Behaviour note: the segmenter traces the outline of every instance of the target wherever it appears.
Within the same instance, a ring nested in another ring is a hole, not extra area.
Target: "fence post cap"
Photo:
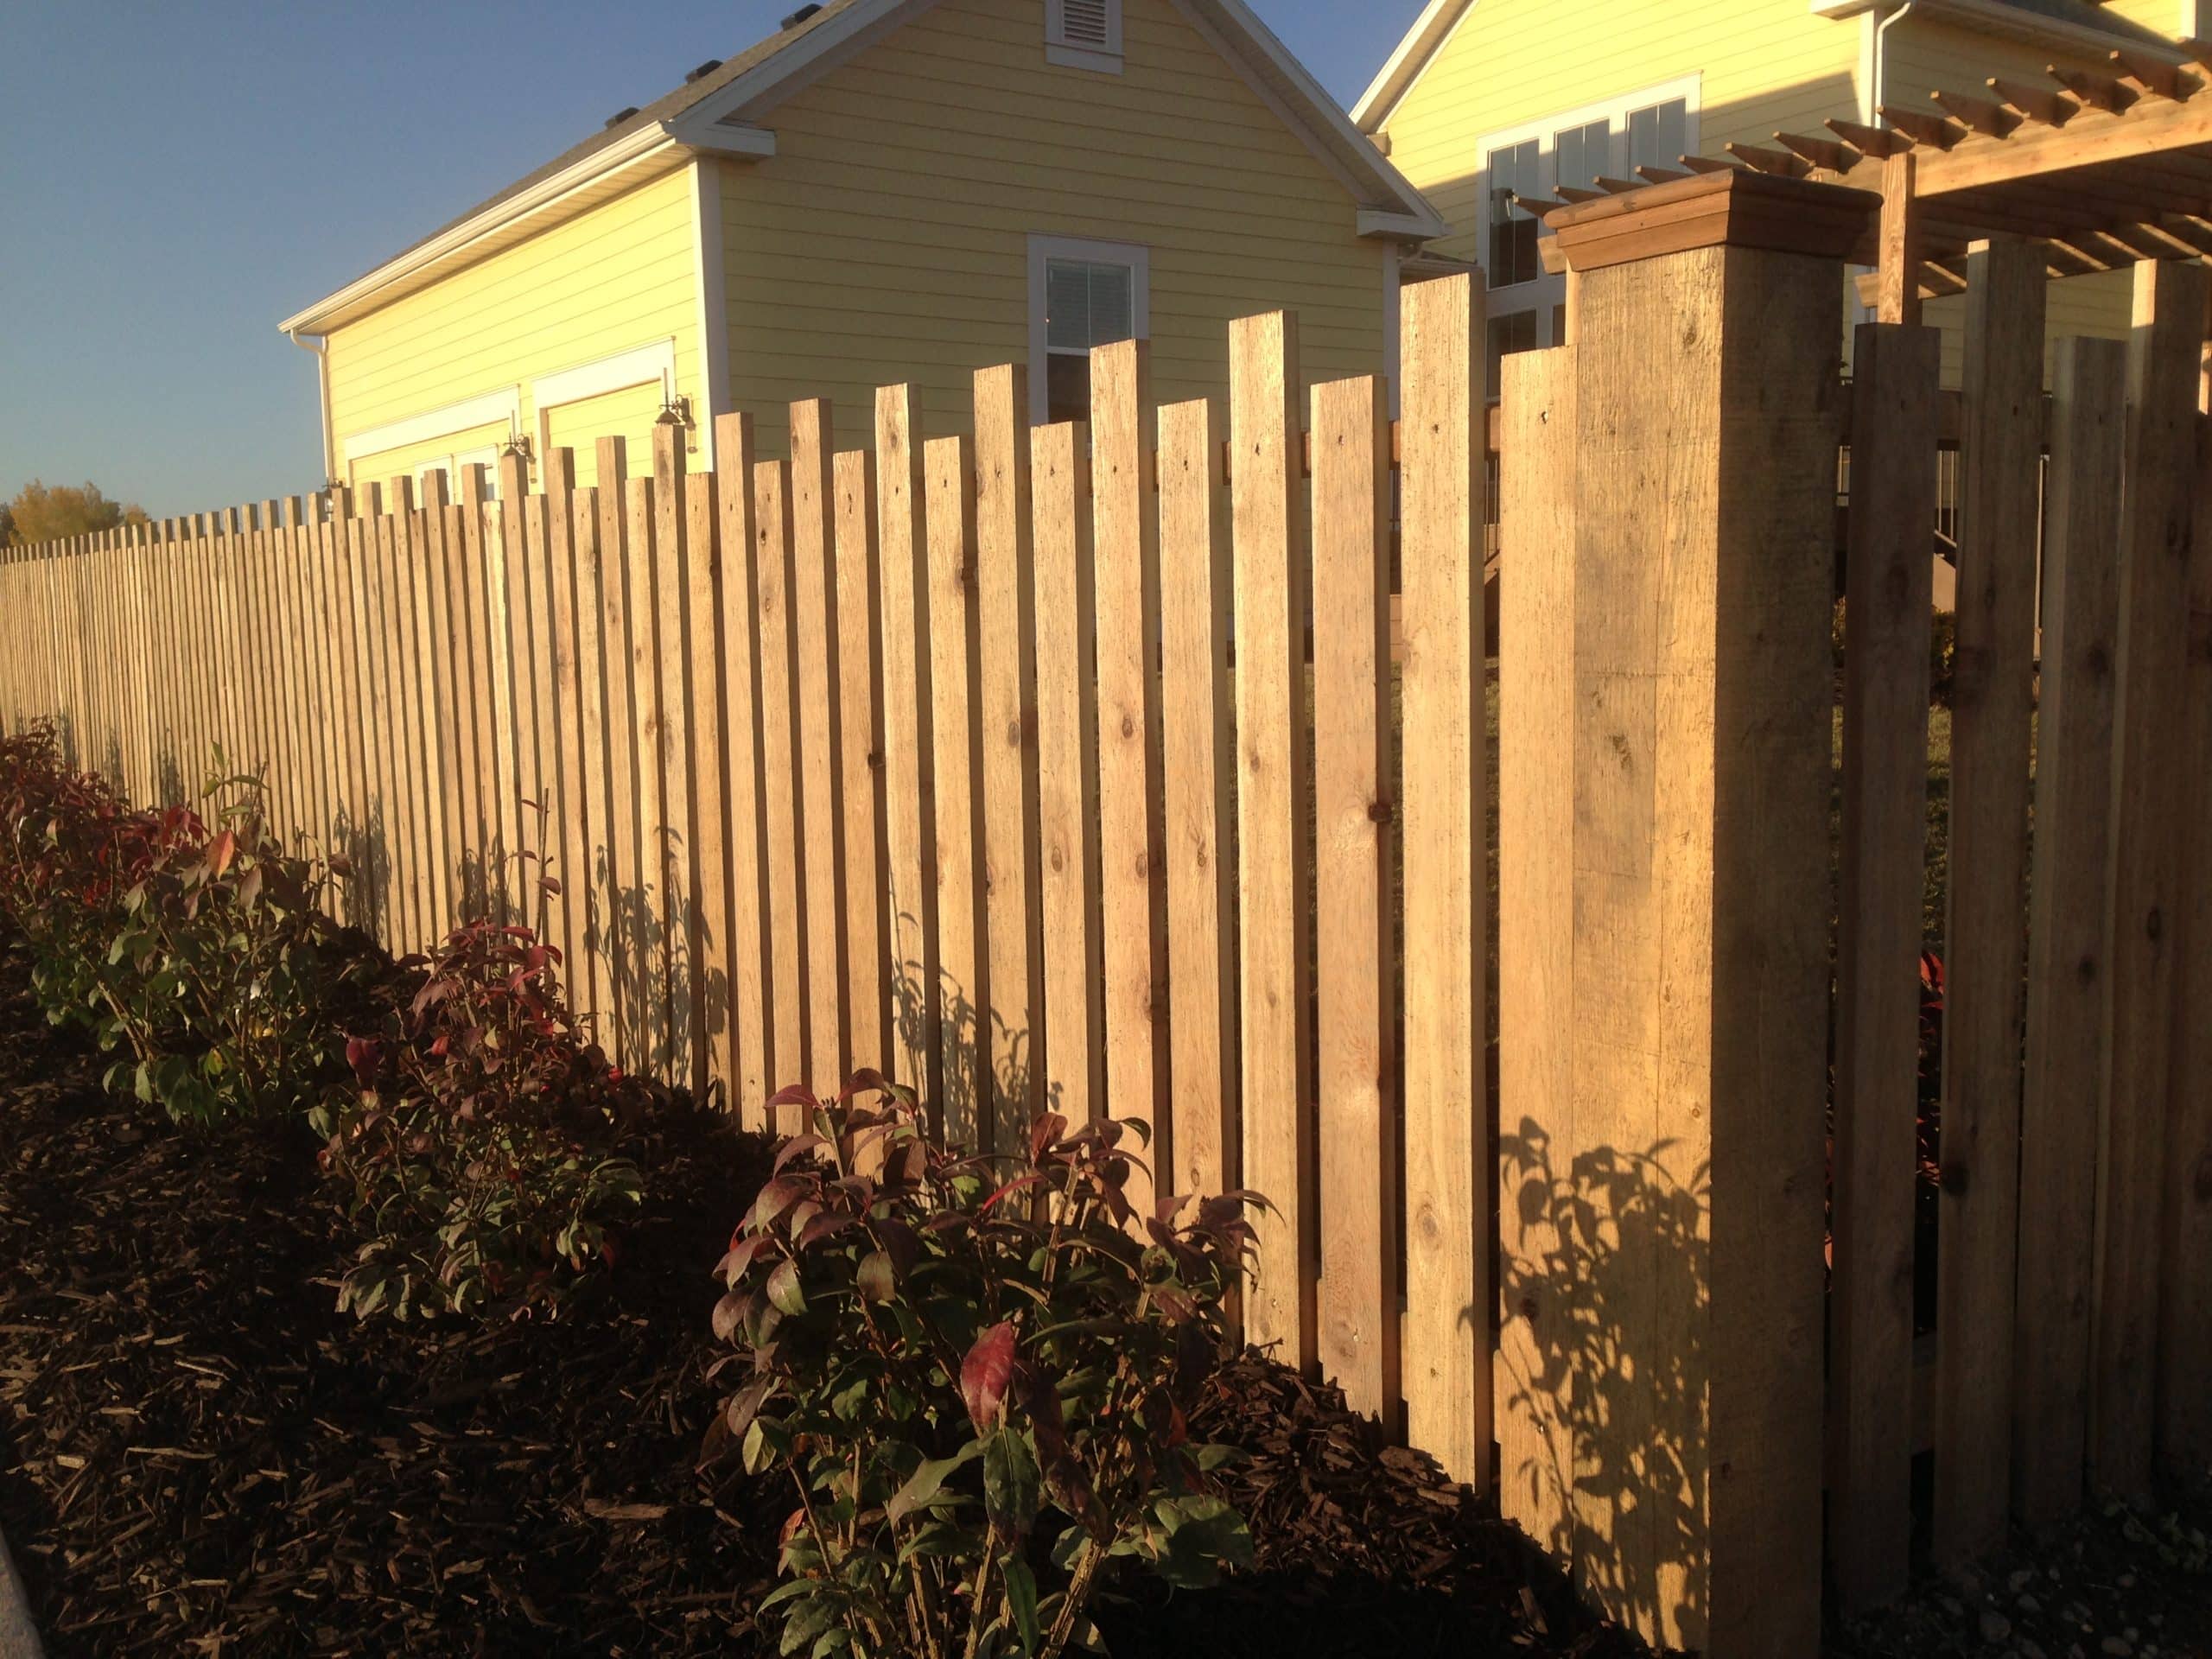
[[[1844,259],[1871,237],[1882,204],[1878,194],[1835,185],[1731,167],[1554,209],[1543,216],[1565,267],[1578,273],[1719,245]]]

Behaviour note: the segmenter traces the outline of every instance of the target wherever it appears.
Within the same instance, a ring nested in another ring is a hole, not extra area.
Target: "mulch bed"
[[[773,1576],[773,1540],[790,1503],[772,1484],[699,1477],[695,1453],[722,1389],[709,1380],[710,1267],[764,1170],[766,1147],[713,1116],[672,1109],[645,1150],[649,1198],[613,1271],[575,1300],[560,1319],[476,1328],[359,1325],[332,1307],[346,1242],[304,1135],[264,1125],[178,1132],[100,1094],[93,1058],[51,1034],[23,995],[20,959],[0,953],[0,1516],[54,1654],[755,1654],[775,1650],[747,1612]],[[1390,1447],[1335,1394],[1252,1355],[1226,1371],[1195,1427],[1248,1451],[1231,1493],[1253,1522],[1260,1561],[1217,1592],[1174,1594],[1129,1580],[1098,1617],[1116,1656],[1535,1655],[1618,1659],[1647,1650],[1582,1611],[1525,1542],[1417,1455]]]

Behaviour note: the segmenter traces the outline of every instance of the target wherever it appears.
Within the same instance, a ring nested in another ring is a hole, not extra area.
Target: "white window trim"
[[[715,462],[715,434],[717,417],[730,409],[728,384],[730,356],[722,217],[721,165],[710,156],[701,156],[694,164],[693,224],[698,327],[705,408],[695,413],[694,437],[701,470],[713,471]]]
[[[1044,424],[1049,417],[1046,276],[1048,261],[1057,259],[1125,265],[1132,270],[1132,322],[1135,339],[1149,339],[1149,249],[1147,245],[1033,233],[1027,238],[1029,324],[1029,382],[1032,423]]]
[[[672,336],[536,378],[531,387],[537,430],[537,461],[542,465],[551,447],[550,414],[557,407],[648,383],[675,387],[676,346]]]
[[[341,440],[341,460],[349,471],[358,461],[378,454],[502,422],[514,430],[519,423],[520,386],[517,385],[378,426],[359,429]]]
[[[1475,147],[1477,197],[1481,213],[1482,257],[1487,261],[1491,204],[1488,158],[1491,152],[1534,140],[1539,143],[1541,177],[1547,192],[1556,184],[1555,134],[1605,118],[1614,143],[1626,143],[1625,118],[1632,112],[1680,98],[1684,102],[1687,153],[1696,154],[1700,149],[1701,73],[1694,73],[1574,108],[1567,109],[1483,135]],[[1565,275],[1543,272],[1532,281],[1491,289],[1491,317],[1529,309],[1539,312],[1538,345],[1565,343],[1549,339],[1555,308],[1566,302]]]
[[[1123,66],[1122,7],[1120,0],[1107,0],[1107,45],[1103,48],[1069,41],[1066,33],[1064,0],[1046,0],[1046,59],[1054,65],[1120,75]]]

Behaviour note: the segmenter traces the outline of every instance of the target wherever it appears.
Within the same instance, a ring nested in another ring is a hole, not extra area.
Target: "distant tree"
[[[88,481],[80,487],[49,486],[35,479],[10,501],[0,506],[0,544],[27,545],[125,526],[139,527],[149,522],[148,514],[137,505],[118,503],[106,498],[98,486]]]

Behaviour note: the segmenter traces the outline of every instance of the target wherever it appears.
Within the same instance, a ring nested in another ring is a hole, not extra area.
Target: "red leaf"
[[[1015,1331],[1011,1322],[1001,1322],[983,1332],[962,1362],[960,1389],[972,1421],[979,1432],[989,1432],[1001,1416],[1013,1374],[1016,1347]]]
[[[771,1107],[796,1106],[816,1109],[820,1103],[810,1090],[801,1084],[791,1084],[780,1090],[770,1098],[766,1104]]]
[[[226,830],[217,836],[208,846],[207,859],[210,880],[219,880],[230,866],[237,852],[237,837],[233,831]]]

